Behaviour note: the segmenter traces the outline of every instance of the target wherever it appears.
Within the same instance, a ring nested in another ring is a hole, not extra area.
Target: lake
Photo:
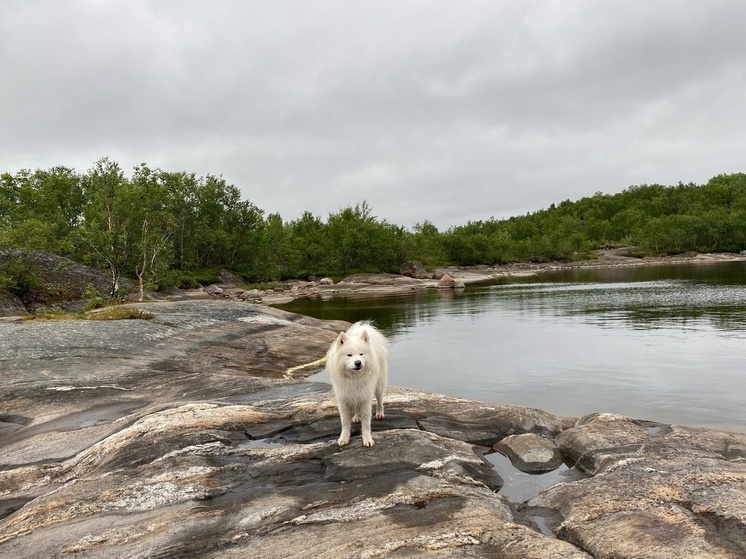
[[[579,416],[595,412],[617,413],[636,418],[746,432],[746,261],[722,263],[583,269],[548,272],[529,277],[513,277],[456,291],[422,290],[409,294],[371,298],[338,297],[297,300],[279,308],[325,319],[374,320],[390,339],[390,384],[477,400],[534,407],[560,415]]]

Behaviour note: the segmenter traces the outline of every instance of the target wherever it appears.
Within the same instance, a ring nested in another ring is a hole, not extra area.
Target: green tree
[[[263,266],[261,271],[265,278],[276,280],[284,279],[290,275],[293,264],[291,255],[290,232],[289,228],[285,226],[280,215],[276,213],[268,215],[262,231],[261,245],[263,249]]]
[[[443,243],[442,236],[435,225],[430,220],[426,220],[413,226],[413,234],[407,238],[408,242],[407,251],[407,259],[415,259],[420,261],[426,266],[432,267],[442,264],[447,260],[446,251]]]
[[[261,264],[258,260],[260,252],[257,248],[259,244],[264,227],[263,212],[248,200],[234,199],[226,209],[226,214],[224,221],[230,249],[228,256],[225,262],[229,267],[256,268]]]
[[[335,214],[330,214],[327,222],[328,230],[328,246],[331,252],[330,261],[334,271],[343,274],[354,272],[377,271],[396,271],[404,259],[404,229],[377,219],[372,213],[372,207],[365,201],[352,207],[348,207]]]
[[[83,210],[83,220],[80,230],[82,243],[79,248],[82,259],[88,263],[108,269],[110,276],[110,295],[115,296],[120,288],[123,271],[131,259],[133,246],[129,216],[131,199],[128,195],[127,189],[128,183],[118,164],[105,157],[94,163],[84,179],[84,191],[87,203]]]
[[[83,198],[81,179],[73,170],[63,167],[54,167],[48,171],[38,170],[34,172],[27,170],[19,171],[15,176],[5,173],[0,178],[0,246],[12,246],[20,248],[44,250],[67,256],[74,256],[74,234],[81,217]]]
[[[169,269],[172,262],[173,248],[171,238],[176,228],[175,219],[169,211],[167,190],[161,181],[162,174],[158,171],[153,172],[143,164],[135,168],[131,181],[125,187],[123,197],[129,206],[125,227],[131,232],[133,245],[131,266],[138,281],[139,301],[143,300],[145,287],[158,287],[159,274]]]
[[[197,252],[196,245],[197,223],[198,193],[198,180],[194,173],[159,171],[159,181],[164,191],[166,211],[170,214],[174,229],[172,237],[172,242],[174,258],[173,266],[180,270],[190,269],[197,266]]]
[[[327,227],[320,218],[306,211],[300,218],[289,223],[290,237],[289,243],[295,252],[295,266],[294,275],[301,277],[312,275],[325,275],[333,270],[333,266],[330,260],[330,246],[328,242],[328,234]]]

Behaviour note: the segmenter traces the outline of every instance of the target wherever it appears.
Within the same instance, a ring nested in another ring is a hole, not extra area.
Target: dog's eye
[[[358,355],[363,356],[364,354],[362,352]]]
[[[352,357],[352,354],[350,353],[347,354],[348,357]]]

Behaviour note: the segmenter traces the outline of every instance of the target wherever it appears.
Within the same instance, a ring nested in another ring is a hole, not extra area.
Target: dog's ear
[[[340,332],[340,333],[337,338],[337,342],[340,346],[344,344],[348,339],[348,337],[345,332]]]
[[[369,341],[369,335],[367,330],[363,330],[362,335],[361,333],[361,338],[363,342],[368,343]]]

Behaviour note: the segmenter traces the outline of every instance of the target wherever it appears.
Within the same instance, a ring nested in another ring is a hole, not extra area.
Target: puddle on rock
[[[326,369],[320,369],[315,373],[303,379],[309,382],[316,382],[320,383],[331,384],[328,374]]]
[[[543,535],[551,537],[556,539],[556,536],[547,523],[546,519],[541,516],[536,515],[532,516],[529,516],[529,519],[534,522],[536,526]]]
[[[484,456],[490,462],[504,481],[504,485],[498,492],[515,504],[523,503],[538,495],[542,491],[558,483],[572,481],[585,478],[585,474],[577,470],[569,468],[564,464],[555,470],[540,474],[529,474],[520,471],[513,466],[509,458],[497,451]]]
[[[287,443],[287,441],[280,439],[264,438],[266,439],[261,439],[249,440],[241,442],[238,446],[245,448],[277,448]]]

